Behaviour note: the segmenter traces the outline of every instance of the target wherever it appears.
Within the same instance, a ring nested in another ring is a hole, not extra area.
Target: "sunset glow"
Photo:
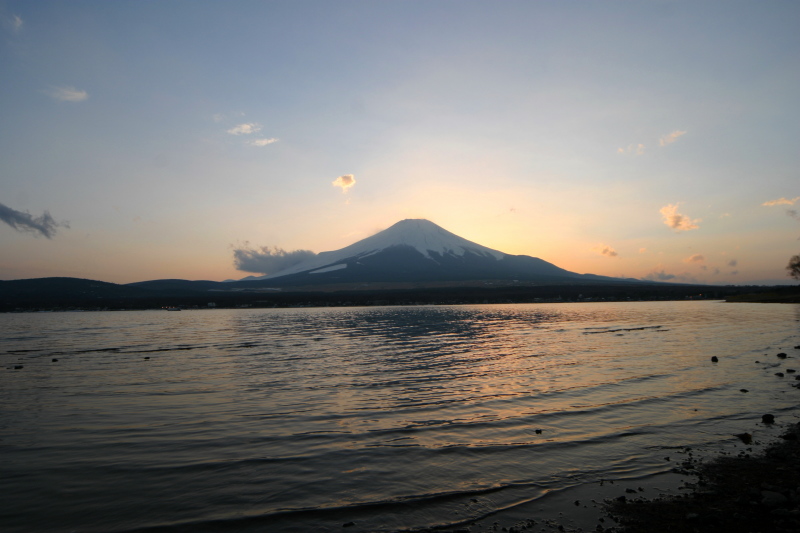
[[[800,131],[800,34],[796,29],[800,6],[797,2],[504,2],[350,1],[250,2],[69,2],[0,0],[0,114],[0,279],[70,276],[122,283],[163,278],[224,280],[248,275],[236,268],[234,252],[244,246],[320,252],[342,248],[406,218],[425,218],[464,238],[506,253],[535,256],[574,272],[645,279],[720,284],[789,283],[783,267],[800,249],[800,153],[796,147]]]

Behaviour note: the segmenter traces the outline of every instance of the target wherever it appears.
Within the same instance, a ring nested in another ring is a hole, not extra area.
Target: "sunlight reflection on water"
[[[338,530],[343,522],[356,521],[355,532],[420,527],[468,519],[569,484],[613,477],[640,476],[669,469],[662,459],[665,443],[700,446],[724,440],[763,409],[789,412],[800,396],[774,385],[775,351],[799,344],[797,306],[720,304],[712,302],[639,303],[188,311],[180,313],[151,312],[0,314],[3,336],[0,340],[0,450],[0,489],[10,496],[0,503],[0,520],[10,531],[121,530],[190,522],[197,531],[226,524],[236,530]]]

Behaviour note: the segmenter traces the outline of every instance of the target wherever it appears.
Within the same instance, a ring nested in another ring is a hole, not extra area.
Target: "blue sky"
[[[616,276],[711,283],[787,282],[784,266],[800,249],[800,157],[800,31],[800,4],[792,1],[643,2],[337,1],[232,2],[184,1],[0,2],[0,279],[69,275],[122,283],[160,278],[225,279],[249,275],[234,268],[233,250],[265,246],[320,251],[338,249],[405,218],[426,218],[463,237],[505,252],[536,256],[573,271]],[[355,177],[349,188],[332,184],[346,174]]]

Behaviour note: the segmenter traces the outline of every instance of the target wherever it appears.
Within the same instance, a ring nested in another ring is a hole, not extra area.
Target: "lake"
[[[734,434],[749,430],[762,439],[777,435],[780,429],[760,424],[761,413],[774,413],[778,422],[794,420],[800,396],[792,370],[800,368],[800,306],[687,301],[448,306],[95,312],[0,314],[0,527],[4,532],[243,531],[394,531],[468,522],[572,487],[605,479],[638,479],[668,471],[675,465],[664,458],[681,446],[710,449],[735,440]]]

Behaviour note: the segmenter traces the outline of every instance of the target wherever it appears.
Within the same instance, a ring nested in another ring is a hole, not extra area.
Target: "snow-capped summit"
[[[323,268],[334,270],[344,268],[336,263],[344,265],[347,260],[363,259],[393,247],[401,246],[413,248],[426,258],[435,261],[438,256],[446,255],[463,257],[467,252],[500,260],[505,254],[462,238],[425,219],[405,219],[380,232],[337,251],[323,252],[312,258],[289,268],[262,278],[269,279],[307,271],[314,273]]]
[[[349,247],[342,250],[344,251],[357,246],[364,249],[373,248],[378,250],[401,245],[411,246],[428,258],[432,260],[431,253],[442,255],[462,256],[466,253],[472,253],[501,259],[505,254],[470,241],[456,235],[425,219],[405,219],[384,230]]]
[[[378,233],[339,250],[321,253],[292,267],[261,278],[262,282],[280,285],[298,285],[336,283],[419,281],[447,282],[452,281],[505,279],[549,282],[573,280],[584,276],[560,268],[535,257],[509,255],[462,238],[425,219],[405,219]]]

